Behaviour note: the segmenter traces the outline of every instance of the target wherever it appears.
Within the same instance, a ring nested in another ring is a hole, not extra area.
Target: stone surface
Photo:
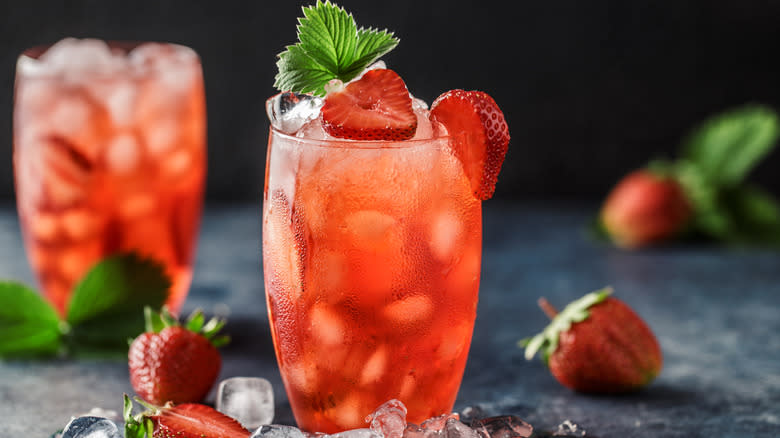
[[[674,247],[627,253],[584,238],[583,225],[595,209],[583,204],[508,204],[489,201],[484,206],[484,251],[479,310],[471,352],[455,410],[476,406],[484,416],[515,415],[532,424],[537,432],[552,431],[567,418],[597,437],[774,437],[780,429],[780,336],[780,253],[767,251],[740,251],[711,247]],[[608,284],[647,321],[658,337],[664,353],[664,368],[657,381],[640,393],[626,396],[590,396],[574,393],[560,386],[537,359],[526,363],[516,340],[535,333],[545,325],[546,317],[536,308],[535,299],[542,294],[558,305]],[[260,256],[260,205],[218,206],[208,207],[203,223],[193,288],[182,312],[201,306],[208,313],[232,314],[226,331],[234,340],[224,351],[224,364],[220,377],[259,376],[271,380],[277,399],[275,423],[294,424],[275,361],[264,302]],[[47,436],[66,425],[70,418],[96,406],[121,412],[123,392],[131,392],[125,362],[60,360],[43,362],[25,361],[0,362],[0,423],[8,436]],[[12,206],[0,207],[0,277],[31,282],[31,274],[24,259],[17,219]]]

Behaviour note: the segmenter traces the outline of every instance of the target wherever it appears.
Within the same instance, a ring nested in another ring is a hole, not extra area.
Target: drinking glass
[[[33,48],[23,53],[18,59],[15,84],[13,154],[17,206],[28,259],[45,295],[62,315],[66,312],[73,287],[91,266],[109,254],[132,251],[162,263],[173,282],[167,304],[175,314],[184,300],[191,280],[193,259],[201,211],[206,168],[205,101],[199,56],[192,50],[179,45],[155,43],[112,43],[68,38],[50,47]]]
[[[347,429],[365,427],[364,418],[385,401],[398,398],[407,406],[410,423],[452,411],[464,370],[476,315],[481,257],[481,202],[476,199],[460,162],[448,150],[449,137],[394,142],[311,139],[288,135],[270,128],[263,210],[263,265],[268,312],[275,350],[283,381],[298,425],[307,431],[331,433]]]

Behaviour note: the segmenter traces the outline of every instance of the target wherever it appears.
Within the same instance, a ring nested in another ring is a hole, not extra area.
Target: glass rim
[[[448,142],[453,137],[448,134],[426,139],[395,140],[391,141],[379,140],[355,140],[335,138],[319,139],[300,137],[282,132],[271,125],[269,131],[274,135],[292,141],[314,147],[341,149],[370,149],[374,150],[387,149],[406,149],[444,142]]]
[[[175,61],[175,66],[200,66],[201,62],[200,57],[192,47],[176,43],[163,41],[125,40],[106,40],[98,38],[75,38],[79,39],[94,39],[105,42],[111,50],[121,50],[126,59],[131,50],[146,43],[160,44],[186,50],[189,55],[185,58],[180,58]],[[27,79],[62,79],[70,73],[59,70],[51,71],[39,71],[35,72],[25,71],[20,65],[24,59],[38,60],[46,51],[63,39],[47,44],[42,44],[30,47],[22,51],[17,58],[15,73],[16,77],[23,77]],[[150,66],[135,72],[128,68],[119,70],[119,74],[126,74],[130,76],[145,77],[158,74],[167,69],[159,66]],[[90,78],[100,79],[117,77],[118,71],[112,71],[108,72],[102,71],[88,70],[79,72],[79,74]]]

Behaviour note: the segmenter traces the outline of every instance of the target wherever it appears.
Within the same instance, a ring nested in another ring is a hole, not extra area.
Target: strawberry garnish
[[[356,140],[377,140],[398,141],[410,139],[414,136],[417,126],[417,118],[412,107],[412,100],[404,82],[398,74],[388,69],[374,69],[366,72],[361,79],[350,83],[342,90],[328,94],[321,112],[323,127],[328,134],[334,137]]]
[[[124,400],[125,434],[126,438],[240,438],[249,437],[251,433],[236,420],[206,405],[190,403],[177,405],[168,404],[162,407],[147,404],[137,400],[150,410],[134,416],[132,414],[132,403],[126,394]]]
[[[186,327],[180,326],[176,320],[165,311],[161,316],[154,315],[147,309],[147,332],[140,335],[131,344],[128,355],[129,372],[131,384],[138,395],[148,402],[160,405],[168,402],[179,403],[200,401],[205,397],[214,383],[221,367],[221,358],[216,347],[226,342],[227,338],[223,336],[215,336],[226,322],[216,319],[205,322],[202,312],[196,311],[188,319]]]
[[[492,197],[500,170],[506,154],[510,137],[504,115],[495,102],[488,94],[478,91],[451,90],[438,97],[431,106],[431,118],[444,125],[453,140],[451,144],[455,154],[461,162],[470,181],[476,198],[486,200]]]

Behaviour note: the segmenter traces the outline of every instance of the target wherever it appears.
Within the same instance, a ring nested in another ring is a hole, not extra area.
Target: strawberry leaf
[[[62,326],[55,310],[35,292],[22,284],[14,282],[0,282],[0,357],[12,357],[50,355],[56,353],[62,346]]]
[[[72,341],[75,350],[80,346],[116,348],[126,351],[126,339],[135,336],[144,331],[144,306],[160,308],[167,297],[171,283],[162,265],[134,254],[112,256],[105,259],[92,268],[75,288],[66,320],[72,327]]]
[[[741,183],[752,169],[773,149],[780,133],[780,121],[776,113],[770,108],[758,105],[749,105],[729,111],[706,120],[703,124],[693,131],[683,143],[681,157],[696,165],[707,180],[716,186],[723,187],[733,187]]]
[[[558,347],[559,337],[560,333],[568,331],[573,323],[584,321],[590,316],[589,308],[597,304],[602,302],[613,292],[612,288],[607,287],[587,294],[581,298],[572,302],[565,307],[564,310],[557,314],[543,332],[532,337],[523,339],[517,343],[518,345],[525,348],[525,356],[526,360],[531,360],[541,349],[542,359],[546,364],[550,357]]]
[[[392,33],[385,30],[380,31],[372,28],[358,28],[352,15],[329,1],[318,0],[315,5],[302,8],[304,17],[300,18],[297,28],[299,43],[287,47],[286,51],[278,55],[278,73],[275,78],[275,87],[281,91],[291,91],[301,93],[312,93],[319,96],[325,96],[324,84],[333,79],[339,79],[345,83],[355,77],[371,63],[394,48],[400,42]]]

